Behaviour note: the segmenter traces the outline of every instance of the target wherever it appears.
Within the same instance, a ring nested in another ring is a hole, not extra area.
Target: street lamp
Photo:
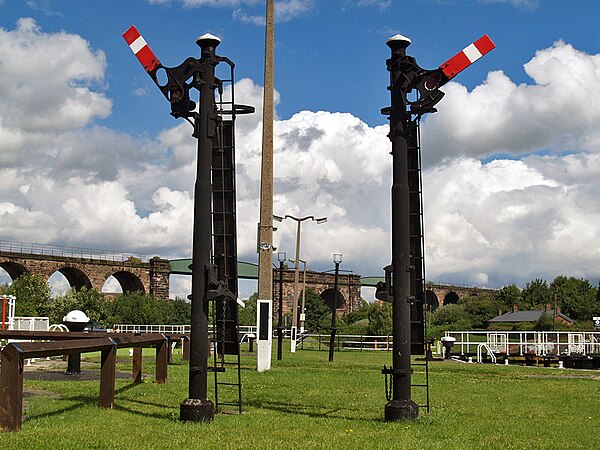
[[[280,264],[279,269],[279,295],[278,318],[277,334],[278,336],[277,359],[282,361],[282,352],[283,336],[282,319],[283,297],[283,278],[284,264],[287,257],[286,252],[279,252],[277,257]]]
[[[334,356],[334,351],[336,331],[336,311],[337,307],[338,287],[339,270],[339,266],[342,261],[342,253],[333,253],[333,261],[335,265],[334,290],[334,294],[331,307],[332,311],[331,330],[330,342],[329,351],[329,362],[333,362]]]
[[[291,344],[291,352],[294,353],[296,349],[297,316],[298,300],[299,267],[300,253],[300,247],[301,225],[302,222],[309,219],[316,222],[317,224],[321,224],[327,222],[327,217],[315,218],[313,215],[300,218],[289,215],[281,216],[273,215],[274,219],[280,222],[286,219],[294,219],[297,223],[297,233],[295,262],[294,285],[294,290],[292,310]]]

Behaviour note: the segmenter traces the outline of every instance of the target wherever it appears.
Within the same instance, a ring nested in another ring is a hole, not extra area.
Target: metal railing
[[[391,351],[393,346],[393,336],[352,335],[336,335],[335,347],[336,351],[346,350],[351,351]],[[325,351],[329,350],[330,334],[302,334],[303,339],[299,343],[299,348],[303,350],[310,350]]]
[[[393,339],[391,335],[385,336],[363,335],[336,335],[336,350],[361,351],[391,351],[393,346]],[[190,331],[190,325],[147,325],[125,324],[116,324],[113,328],[113,332],[140,333],[145,333],[188,334]],[[304,333],[298,335],[298,339],[297,344],[299,349],[310,350],[321,350],[325,351],[329,349],[330,334],[316,334]],[[245,342],[252,334],[256,339],[257,333],[257,326],[239,326],[239,338],[240,342]],[[284,336],[289,339],[290,333],[290,329],[284,329]],[[214,327],[209,325],[209,334],[214,335]],[[276,338],[276,330],[273,331],[274,338]]]
[[[96,249],[62,246],[48,244],[30,243],[0,240],[0,252],[5,252],[32,255],[37,255],[54,256],[114,262],[137,262],[137,260],[144,262],[149,262],[149,256],[130,253],[125,253]]]
[[[463,355],[476,354],[478,345],[485,344],[495,353],[519,356],[531,355],[536,356],[581,354],[579,355],[600,354],[600,332],[593,332],[575,331],[571,332],[559,331],[447,331],[445,335],[456,339],[451,353]]]

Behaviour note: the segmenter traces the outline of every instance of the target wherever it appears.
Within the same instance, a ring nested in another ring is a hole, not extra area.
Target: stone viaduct
[[[101,292],[107,279],[113,276],[120,284],[123,292],[140,291],[164,300],[169,298],[170,274],[192,274],[188,266],[192,260],[184,259],[170,261],[157,257],[146,259],[123,254],[102,252],[97,250],[79,249],[38,244],[26,244],[0,241],[0,268],[4,269],[13,280],[25,273],[39,274],[45,281],[56,272],[62,273],[72,288],[79,289],[83,287],[94,288]],[[374,287],[381,277],[362,277],[358,274],[340,273],[338,280],[338,300],[344,300],[337,310],[340,316],[359,308],[361,304],[361,287]],[[465,287],[443,284],[428,283],[426,287],[426,301],[432,311],[444,305],[457,303],[461,298],[494,293],[492,289]],[[303,289],[310,289],[319,295],[329,304],[333,298],[335,277],[333,273],[326,273],[307,271],[304,281],[304,272],[300,272],[299,289],[299,306]],[[283,273],[283,314],[290,314],[292,309],[294,282],[294,269],[285,269]],[[256,279],[258,274],[257,264],[238,262],[238,274],[240,278]],[[279,270],[274,268],[273,283],[274,308],[277,312],[280,287],[279,282]]]
[[[112,276],[119,282],[124,293],[137,291],[167,300],[169,296],[170,264],[168,260],[156,257],[145,260],[131,256],[65,247],[44,246],[39,244],[22,244],[18,247],[12,243],[0,242],[0,267],[6,271],[13,280],[25,273],[39,274],[45,281],[56,272],[62,273],[72,288],[79,289],[83,287],[96,289],[101,293],[107,279]]]

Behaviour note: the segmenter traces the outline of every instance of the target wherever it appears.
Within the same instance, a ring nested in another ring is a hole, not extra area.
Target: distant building
[[[572,325],[575,321],[559,311],[560,309],[555,310],[550,308],[548,304],[544,310],[529,310],[519,311],[515,305],[512,312],[498,315],[489,321],[491,323],[506,323],[529,322],[537,322],[544,314],[554,318],[558,322],[568,325]]]

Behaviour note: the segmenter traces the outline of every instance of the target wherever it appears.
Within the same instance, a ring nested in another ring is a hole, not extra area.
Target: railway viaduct
[[[79,289],[83,287],[94,288],[101,292],[107,279],[113,276],[120,284],[123,292],[139,291],[163,299],[169,299],[170,275],[190,275],[190,259],[169,260],[158,257],[146,258],[123,254],[95,250],[37,244],[29,244],[0,241],[0,268],[4,269],[13,280],[25,273],[38,274],[46,281],[56,272],[62,273],[72,288]],[[338,297],[344,300],[338,311],[341,315],[359,308],[361,304],[361,287],[375,286],[383,278],[373,277],[364,277],[351,273],[340,273],[338,281]],[[426,293],[427,303],[432,311],[441,306],[456,303],[462,298],[496,292],[490,289],[428,283]],[[307,271],[304,280],[303,273],[300,274],[300,292],[304,289],[311,289],[328,302],[334,297],[334,273]],[[291,313],[294,285],[294,270],[283,270],[283,313]],[[242,279],[256,279],[258,275],[257,264],[238,262],[238,276]],[[275,300],[279,299],[279,269],[274,269],[274,282],[273,291]]]

